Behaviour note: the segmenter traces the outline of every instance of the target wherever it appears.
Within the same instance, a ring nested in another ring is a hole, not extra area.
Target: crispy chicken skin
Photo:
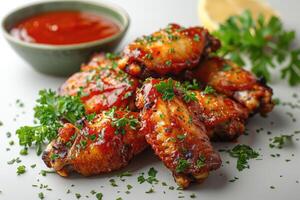
[[[201,82],[207,84],[211,86],[217,91],[230,97],[238,102],[247,108],[250,114],[260,113],[261,115],[265,115],[273,110],[274,104],[272,100],[272,89],[266,85],[263,81],[259,81],[252,73],[238,66],[231,61],[227,60],[217,57],[212,57],[200,63],[199,67],[185,72],[185,79],[196,79]]]
[[[248,111],[242,106],[238,103],[227,97],[216,93],[210,94],[206,94],[202,91],[193,91],[195,94],[197,100],[186,103],[188,106],[188,108],[194,119],[202,121],[206,127],[207,133],[211,140],[218,141],[231,141],[235,139],[244,133],[245,129],[245,122],[248,117]]]
[[[94,56],[88,64],[81,67],[81,72],[76,73],[69,78],[60,88],[60,95],[76,95],[80,93],[83,102],[87,113],[99,113],[100,111],[108,109],[114,106],[123,107],[123,108],[128,106],[132,111],[134,108],[135,91],[139,83],[138,80],[132,77],[125,73],[117,67],[117,61],[113,59],[109,59],[103,54],[99,54]]]
[[[128,73],[136,77],[145,78],[150,76],[154,77],[163,76],[169,74],[178,74],[185,69],[190,69],[196,66],[202,57],[207,55],[211,52],[216,51],[220,46],[220,42],[208,33],[206,29],[199,27],[184,28],[176,24],[170,24],[165,28],[153,33],[153,34],[137,39],[126,47],[123,52],[122,59],[119,60],[119,67]]]
[[[113,108],[112,110],[100,113],[91,121],[84,120],[82,127],[80,130],[72,124],[68,123],[63,126],[59,131],[58,137],[50,143],[44,152],[42,157],[47,166],[53,168],[60,176],[68,176],[73,171],[77,172],[85,176],[98,175],[96,174],[107,173],[125,167],[134,156],[142,151],[148,146],[143,135],[139,134],[139,122],[137,121],[138,113],[123,111],[115,111]],[[125,118],[132,121],[121,127],[118,127],[117,122]]]
[[[221,160],[218,154],[213,150],[206,132],[204,124],[199,121],[194,123],[189,114],[188,108],[184,102],[176,96],[170,100],[163,100],[162,96],[154,86],[160,82],[158,79],[148,79],[137,93],[137,107],[141,109],[141,117],[142,127],[140,131],[145,137],[147,141],[165,165],[168,168],[172,171],[174,178],[178,185],[184,188],[188,187],[191,181],[202,182],[208,175],[210,171],[219,168],[221,164]]]

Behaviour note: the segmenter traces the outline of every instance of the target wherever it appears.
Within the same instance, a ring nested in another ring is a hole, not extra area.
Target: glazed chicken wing
[[[109,59],[103,54],[98,54],[91,60],[89,64],[82,66],[81,71],[73,75],[64,83],[60,89],[60,95],[77,95],[79,92],[86,109],[87,113],[99,113],[100,111],[108,109],[114,106],[123,107],[123,108],[128,106],[130,109],[134,109],[134,99],[135,91],[138,85],[138,80],[131,77],[125,73],[117,67],[117,61],[113,59]]]
[[[266,85],[263,81],[259,81],[252,73],[238,66],[234,63],[228,60],[216,57],[212,57],[200,63],[199,67],[196,68],[185,73],[185,77],[188,79],[196,79],[200,81],[213,87],[215,90],[232,98],[247,108],[249,113],[252,114],[258,112],[262,115],[265,115],[273,109],[274,105],[272,101],[272,89]]]
[[[190,69],[196,66],[202,57],[218,49],[220,45],[219,41],[211,36],[206,29],[199,27],[184,28],[176,24],[170,24],[164,29],[162,29],[148,36],[136,39],[135,41],[127,46],[123,52],[123,57],[119,62],[119,67],[128,73],[134,76],[144,78],[151,76],[153,77],[162,76],[169,74],[178,74],[185,69]]]
[[[138,113],[123,111],[118,111],[113,108],[111,110],[100,113],[91,121],[84,120],[81,130],[72,124],[67,123],[59,131],[58,137],[49,144],[43,155],[43,159],[47,166],[53,168],[59,174],[62,176],[67,176],[73,171],[77,172],[85,176],[95,175],[103,173],[107,173],[121,168],[127,165],[130,160],[137,154],[144,150],[148,146],[144,138],[138,131],[140,126],[137,119]]]
[[[222,141],[231,141],[236,138],[243,134],[245,130],[245,122],[248,117],[248,113],[246,109],[238,103],[229,98],[214,92],[209,94],[205,93],[205,91],[192,91],[195,95],[195,101],[191,101],[187,103],[188,108],[194,119],[199,120],[204,123],[205,127],[206,127],[208,136],[213,140]],[[180,91],[179,93],[181,96],[182,94]]]
[[[159,80],[149,79],[138,92],[137,97],[137,107],[142,109],[141,114],[142,127],[141,132],[145,136],[147,141],[166,166],[168,168],[173,172],[173,175],[178,185],[184,188],[188,186],[193,181],[202,182],[208,175],[209,171],[219,168],[221,164],[220,156],[213,150],[206,132],[205,125],[199,121],[196,125],[191,119],[188,108],[183,101],[175,96],[166,100],[166,96],[159,93],[156,87],[160,82]],[[166,87],[166,91],[170,90]]]

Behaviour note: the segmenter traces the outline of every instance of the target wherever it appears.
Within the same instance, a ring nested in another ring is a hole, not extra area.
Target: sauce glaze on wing
[[[128,45],[123,52],[122,58],[119,62],[119,67],[131,75],[143,78],[151,76],[153,77],[162,76],[169,74],[178,74],[185,69],[190,69],[196,66],[199,62],[201,58],[218,49],[220,45],[219,41],[209,34],[206,29],[199,27],[184,28],[176,24],[170,24],[164,29],[162,29],[148,36],[144,36],[135,40],[135,41]]]
[[[98,54],[91,60],[89,64],[82,66],[81,71],[73,75],[61,86],[60,91],[60,95],[77,95],[79,92],[87,113],[98,113],[103,110],[106,110],[115,106],[124,108],[128,106],[132,110],[134,110],[134,99],[135,91],[138,85],[139,85],[139,81],[125,73],[117,67],[117,60],[111,59],[106,58],[104,54]]]
[[[181,99],[175,97],[171,100],[163,100],[162,95],[157,91],[155,87],[160,81],[156,79],[148,79],[137,93],[137,107],[141,109],[141,118],[142,126],[141,133],[145,135],[147,141],[168,169],[169,168],[173,173],[173,175],[178,185],[184,188],[188,186],[193,181],[202,182],[208,175],[209,171],[219,168],[221,164],[220,156],[213,149],[208,138],[204,124],[198,122],[196,125],[192,120],[187,107]]]
[[[72,124],[68,123],[63,126],[59,131],[57,139],[53,140],[47,147],[43,154],[43,159],[47,166],[53,168],[56,172],[62,176],[67,176],[74,171],[86,176],[96,175],[103,173],[107,173],[121,168],[127,166],[129,161],[136,155],[142,151],[148,146],[145,140],[144,136],[140,135],[138,130],[140,126],[137,120],[139,113],[111,109],[110,111],[105,111],[99,114],[91,121],[84,120],[81,130],[79,129]],[[120,127],[118,121],[123,120],[124,122],[124,118],[132,121]]]

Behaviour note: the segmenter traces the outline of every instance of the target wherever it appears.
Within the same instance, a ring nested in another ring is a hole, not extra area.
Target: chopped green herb
[[[111,60],[113,60],[119,57],[117,56],[119,55],[112,53],[106,53],[105,57],[106,55],[106,59],[107,58]]]
[[[155,189],[151,188],[149,190],[144,193],[149,193],[147,194],[151,193],[154,193],[154,190]]]
[[[127,187],[128,191],[129,190],[133,188],[132,185],[128,184]]]
[[[26,167],[23,165],[21,165],[17,167],[17,175],[20,175],[25,173],[26,171]]]
[[[55,173],[55,171],[43,170],[41,170],[40,173],[42,176],[45,176],[50,173]]]
[[[166,80],[168,81],[162,81],[155,86],[155,87],[159,93],[163,94],[162,95],[163,100],[172,100],[175,96],[175,95],[173,87],[173,80],[171,79]]]
[[[184,101],[188,103],[192,101],[197,101],[196,94],[192,91],[184,91],[184,96],[183,97]]]
[[[275,105],[279,105],[280,103],[280,99],[279,98],[276,98],[272,99],[272,100]]]
[[[284,145],[288,142],[291,142],[292,140],[293,135],[283,135],[279,136],[276,136],[273,138],[271,140],[272,143],[268,145],[272,148],[276,147],[277,148],[281,149],[283,146]]]
[[[81,197],[81,194],[77,193],[75,193],[75,197],[78,199],[82,198]]]
[[[248,161],[249,159],[253,159],[258,157],[259,155],[259,153],[255,151],[250,147],[246,145],[240,144],[238,145],[236,145],[233,149],[229,151],[230,156],[237,158],[237,164],[236,166],[239,171],[241,171],[246,168],[249,168]]]
[[[97,193],[96,196],[97,200],[102,200],[103,196],[103,194],[101,193]]]
[[[168,60],[164,63],[168,66],[171,66],[172,65],[172,61],[170,60]]]
[[[12,137],[11,136],[11,132],[6,132],[7,139],[8,138]]]
[[[146,179],[144,176],[144,174],[143,174],[139,176],[138,177],[137,179],[140,184],[145,183],[143,182],[148,182],[149,184],[158,183],[158,182],[157,178],[156,180],[157,170],[152,167],[148,170],[148,176]]]
[[[91,121],[95,118],[96,114],[97,113],[94,113],[86,115],[86,119],[89,121]]]
[[[39,199],[43,200],[45,198],[43,192],[42,192],[38,193],[38,195]]]
[[[176,171],[178,173],[184,172],[189,166],[189,163],[187,162],[188,161],[182,158],[179,158],[177,162]]]
[[[222,69],[222,71],[230,71],[232,68],[230,65],[226,64],[225,63]]]
[[[26,148],[24,148],[20,150],[20,155],[28,155],[28,149]]]
[[[51,159],[53,161],[59,158],[60,157],[59,154],[57,154],[53,153],[53,155],[52,153],[50,157]]]
[[[132,173],[128,171],[126,171],[118,175],[118,178],[119,176],[122,180],[123,177],[127,177],[132,176]]]
[[[95,190],[91,190],[90,193],[91,194],[93,195],[97,193]]]
[[[186,135],[184,134],[179,134],[181,135],[177,135],[177,139],[181,140],[181,141],[185,139],[186,137]]]
[[[200,36],[197,34],[195,34],[193,38],[194,41],[199,42],[200,40]]]
[[[19,157],[18,157],[16,158],[15,158],[7,162],[8,165],[11,165],[15,163],[20,163],[21,161]]]
[[[146,180],[144,176],[142,175],[141,175],[137,177],[137,181],[141,184],[145,182]]]
[[[197,161],[196,164],[197,168],[201,168],[205,166],[205,163],[206,159],[202,154]]]
[[[169,186],[169,190],[174,190],[176,188],[173,186]]]
[[[116,183],[115,179],[110,179],[109,181],[111,185],[111,186],[115,187],[119,187],[118,186]]]
[[[216,92],[214,88],[208,85],[209,86],[206,86],[203,92],[203,94],[212,94]]]

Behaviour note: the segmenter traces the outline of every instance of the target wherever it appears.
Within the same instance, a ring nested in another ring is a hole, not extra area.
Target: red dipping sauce
[[[111,20],[99,15],[91,13],[86,12],[74,11],[54,11],[40,14],[26,19],[17,24],[11,31],[11,35],[23,41],[32,43],[36,43],[56,45],[62,45],[75,44],[94,41],[112,36],[120,31],[120,27],[116,23]]]

